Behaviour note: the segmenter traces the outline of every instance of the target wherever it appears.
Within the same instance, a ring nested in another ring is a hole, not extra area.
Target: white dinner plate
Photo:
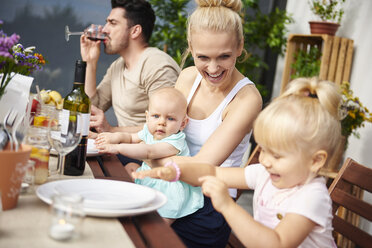
[[[61,194],[80,194],[84,199],[84,206],[88,208],[107,209],[123,209],[136,208],[144,205],[154,200],[156,193],[152,188],[147,187],[133,183],[113,180],[97,179],[72,179],[70,180],[62,180],[55,184],[54,187],[55,192]]]
[[[98,181],[105,181],[119,183],[124,187],[128,187],[128,185],[133,185],[152,190],[154,193],[154,198],[146,203],[142,205],[135,208],[120,208],[118,209],[112,208],[112,205],[107,208],[102,208],[103,205],[101,205],[97,208],[88,206],[84,203],[84,210],[86,214],[90,216],[105,217],[109,217],[130,216],[142,214],[153,211],[161,207],[165,204],[167,200],[166,196],[162,193],[158,191],[139,185],[132,183],[111,180],[99,179],[74,179],[68,180],[55,181],[44,184],[38,187],[36,194],[40,199],[50,205],[52,201],[52,196],[56,194],[56,185],[60,188],[71,183],[70,181],[78,180],[82,182],[85,181],[96,181],[99,185]],[[143,192],[141,188],[140,190],[134,190],[139,197]],[[88,199],[92,193],[88,193]],[[99,194],[103,193],[100,190]],[[75,190],[74,193],[78,193]],[[80,185],[87,183],[85,182]],[[66,187],[69,188],[70,186]],[[119,202],[123,203],[122,201]]]

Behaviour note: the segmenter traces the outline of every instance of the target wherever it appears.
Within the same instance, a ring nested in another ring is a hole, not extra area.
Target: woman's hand
[[[160,179],[168,181],[171,181],[175,179],[177,175],[175,168],[171,167],[159,167],[144,171],[137,172],[133,172],[131,176],[136,179],[143,179],[146,177],[148,177]]]
[[[89,139],[96,139],[98,137],[98,133],[94,132],[90,130],[88,136]]]
[[[211,198],[214,208],[219,212],[223,213],[223,212],[230,204],[234,204],[234,200],[230,197],[227,186],[224,182],[216,177],[212,176],[204,176],[199,178],[200,183],[201,182],[202,186],[202,190],[205,195]]]

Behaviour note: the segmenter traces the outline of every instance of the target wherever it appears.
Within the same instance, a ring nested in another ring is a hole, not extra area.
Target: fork
[[[13,151],[13,147],[14,137],[11,133],[8,127],[13,128],[13,126],[18,114],[17,113],[13,108],[10,108],[7,114],[5,115],[4,120],[4,129],[8,136],[10,146],[10,150]],[[19,143],[16,140],[17,144]]]
[[[8,137],[8,141],[10,145],[10,150],[13,150],[13,139],[11,134],[8,129],[8,121],[11,115],[13,115],[13,110],[11,107],[7,113],[4,118],[3,125],[5,131]],[[14,120],[13,118],[13,122],[10,124],[9,125],[12,126],[13,126]]]
[[[15,150],[16,151],[18,151],[19,147],[19,143],[18,141],[17,134],[19,135],[21,140],[22,140],[23,136],[24,135],[18,132],[17,131],[19,126],[22,122],[24,118],[24,115],[20,114],[17,111],[16,114],[14,121],[14,126],[12,128],[12,134]]]

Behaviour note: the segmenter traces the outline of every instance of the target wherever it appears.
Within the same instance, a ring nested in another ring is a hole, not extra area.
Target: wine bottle
[[[85,82],[86,66],[86,62],[77,59],[75,67],[75,78],[72,91],[64,98],[63,109],[73,111],[77,111],[81,113],[81,119],[82,123],[80,123],[82,136],[80,143],[73,151],[66,155],[64,163],[64,175],[78,176],[84,173],[86,157],[87,147],[87,139],[89,131],[90,107],[91,105],[89,97],[86,95],[84,86]]]

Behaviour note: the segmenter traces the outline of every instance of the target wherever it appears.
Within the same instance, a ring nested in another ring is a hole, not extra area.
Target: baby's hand
[[[96,139],[98,137],[98,133],[91,131],[89,131],[88,136],[89,139]]]
[[[138,172],[134,172],[132,173],[132,177],[136,179],[142,179],[146,177],[148,177],[160,179],[167,181],[171,181],[175,179],[177,174],[176,170],[172,167],[158,167],[150,170],[142,171]]]
[[[205,195],[211,198],[214,208],[219,212],[223,212],[224,208],[226,208],[230,203],[234,203],[232,199],[229,194],[228,189],[225,183],[219,179],[213,176],[204,176],[199,178],[199,180],[202,184],[202,190]]]
[[[118,146],[117,144],[96,144],[96,147],[99,153],[106,153],[113,154],[117,154],[119,153]]]
[[[98,134],[98,135],[95,141],[96,146],[97,144],[101,145],[106,144],[119,144],[120,142],[121,141],[117,139],[118,135],[114,133],[106,132],[105,132]]]

